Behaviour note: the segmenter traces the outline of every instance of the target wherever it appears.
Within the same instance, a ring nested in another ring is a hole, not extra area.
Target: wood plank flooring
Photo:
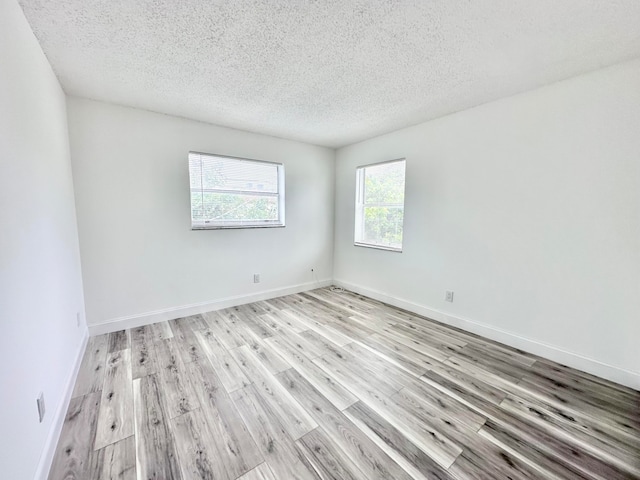
[[[50,472],[50,479],[212,479],[235,480],[344,479],[593,479],[602,480],[640,478],[640,393],[636,391],[350,292],[336,292],[326,288],[90,338]]]

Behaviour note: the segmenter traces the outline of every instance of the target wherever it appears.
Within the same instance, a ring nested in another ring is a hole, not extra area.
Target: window
[[[253,227],[283,227],[285,223],[284,178],[284,168],[282,164],[217,155],[189,152],[189,165],[192,229],[248,228]]]
[[[358,167],[356,173],[357,182],[356,187],[355,244],[359,246],[364,246],[398,251],[402,251],[405,179],[405,159]]]

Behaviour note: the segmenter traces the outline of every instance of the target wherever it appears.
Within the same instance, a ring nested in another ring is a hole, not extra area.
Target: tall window
[[[255,227],[281,227],[285,225],[284,181],[285,183],[284,166],[281,164],[216,155],[189,152],[189,164],[192,229],[244,228]]]
[[[396,251],[402,251],[405,183],[405,159],[370,165],[357,168],[355,231],[355,245],[386,249]]]

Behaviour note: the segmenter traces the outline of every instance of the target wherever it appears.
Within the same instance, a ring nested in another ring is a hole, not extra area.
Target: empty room
[[[0,0],[0,478],[10,480],[181,480],[640,479],[640,1],[579,0],[314,0]]]

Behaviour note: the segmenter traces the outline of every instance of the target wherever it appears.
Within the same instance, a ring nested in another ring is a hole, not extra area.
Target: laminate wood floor
[[[640,478],[640,445],[639,392],[350,292],[334,292],[326,288],[90,338],[50,473],[50,479],[213,479],[236,480],[343,479],[407,479],[582,478],[604,480]]]

